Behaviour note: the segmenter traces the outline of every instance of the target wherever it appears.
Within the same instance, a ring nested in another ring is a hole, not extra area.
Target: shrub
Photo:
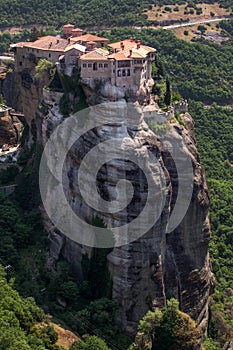
[[[40,79],[43,75],[48,74],[49,79],[51,79],[53,76],[55,72],[55,63],[51,62],[46,59],[40,59],[35,69],[36,71],[35,77],[36,79]]]

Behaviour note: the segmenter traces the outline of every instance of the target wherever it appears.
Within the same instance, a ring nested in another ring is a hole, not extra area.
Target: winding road
[[[219,17],[217,18],[206,20],[202,20],[193,22],[189,22],[172,25],[166,26],[164,26],[160,28],[167,29],[171,29],[183,27],[196,25],[199,24],[203,24],[207,23],[216,22],[223,20],[229,20],[229,18],[223,17]],[[155,26],[154,28],[156,28]]]

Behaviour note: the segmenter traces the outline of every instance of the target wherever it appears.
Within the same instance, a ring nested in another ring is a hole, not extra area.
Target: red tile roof
[[[72,32],[82,32],[84,31],[80,28],[76,28],[72,29]]]
[[[128,39],[130,40],[125,40],[109,44],[109,47],[115,50],[122,50],[123,45],[124,46],[124,50],[131,50],[131,49],[135,51],[142,51],[139,53],[146,56],[148,53],[152,53],[156,52],[156,49],[153,48],[148,46],[142,45],[140,42],[140,48],[138,48],[138,45],[136,41],[134,40],[132,40]]]
[[[72,27],[73,29],[74,25],[72,24],[68,24],[70,23],[66,24],[62,27],[65,28],[71,28]]]
[[[108,58],[108,54],[109,54],[107,50],[104,50],[100,48],[98,48],[85,54],[80,57],[80,60],[105,60],[105,62]]]
[[[95,36],[97,35],[90,34],[86,33],[88,34],[85,34],[81,36],[77,37],[77,40],[88,42],[89,41],[95,41],[93,42],[100,41],[108,41],[108,39],[106,38]]]
[[[64,51],[67,46],[69,45],[69,41],[67,39],[59,38],[52,36],[44,36],[46,37],[42,37],[37,40],[33,42],[30,42],[18,43],[18,47],[22,46],[30,48],[53,51]]]
[[[131,60],[132,58],[128,56],[130,55],[129,50],[125,51],[126,50],[115,53],[109,55],[108,58],[110,59],[114,59],[118,61],[119,59],[119,61],[122,60]]]

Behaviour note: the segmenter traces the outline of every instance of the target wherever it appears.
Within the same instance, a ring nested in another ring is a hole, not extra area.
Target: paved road
[[[171,25],[167,26],[164,26],[161,28],[166,29],[170,29],[183,27],[195,25],[199,24],[203,24],[207,23],[216,22],[223,20],[229,20],[229,18],[219,17],[217,18],[206,20],[202,20],[194,22],[188,22],[180,24]]]

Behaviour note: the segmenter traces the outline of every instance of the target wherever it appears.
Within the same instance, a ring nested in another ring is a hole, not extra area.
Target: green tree
[[[48,75],[48,76],[50,80],[53,76],[55,72],[55,65],[54,63],[49,61],[46,59],[40,59],[35,69],[36,71],[35,78],[38,79],[45,75],[45,74]]]
[[[105,341],[100,338],[96,336],[94,336],[84,335],[82,340],[79,341],[72,344],[69,350],[110,350],[110,349],[105,342]]]
[[[147,349],[148,344],[151,343],[151,349],[154,350],[160,349],[161,350],[191,350],[201,341],[201,332],[199,328],[191,318],[186,314],[180,311],[178,307],[178,301],[174,299],[170,299],[162,311],[149,311],[141,321],[138,329],[141,336],[141,345],[142,349]]]
[[[170,106],[171,102],[171,98],[172,94],[171,89],[171,84],[169,78],[167,78],[166,81],[166,90],[164,98],[164,103],[166,104],[167,108]]]

